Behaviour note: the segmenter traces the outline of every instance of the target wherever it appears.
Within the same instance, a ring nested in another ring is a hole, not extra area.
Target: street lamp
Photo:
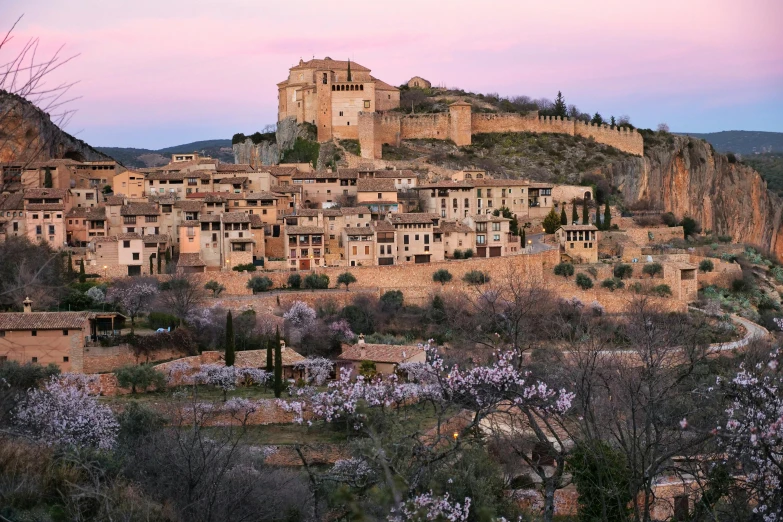
[[[532,252],[532,240],[528,240],[528,251],[529,253]]]
[[[458,443],[459,434],[458,431],[454,431],[452,436],[456,444],[457,443]]]
[[[107,275],[107,266],[105,265],[103,266],[104,274],[104,279],[106,279]]]

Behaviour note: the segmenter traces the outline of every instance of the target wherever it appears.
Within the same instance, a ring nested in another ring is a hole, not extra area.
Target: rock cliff
[[[295,118],[291,117],[278,122],[275,134],[275,141],[261,141],[255,144],[249,136],[243,143],[237,143],[233,145],[235,163],[241,163],[255,165],[274,165],[279,164],[284,152],[293,148],[297,138],[301,138],[311,140],[315,139],[314,130],[307,124],[297,124]]]
[[[112,158],[98,151],[86,143],[63,131],[51,120],[50,116],[22,97],[0,90],[0,162],[24,162],[66,158],[81,161],[111,160]]]
[[[623,158],[599,169],[618,188],[627,204],[643,201],[649,202],[651,208],[674,213],[679,218],[688,215],[699,221],[704,229],[720,235],[731,235],[735,241],[754,245],[773,254],[783,262],[783,234],[781,230],[781,198],[767,190],[767,184],[755,170],[740,163],[730,161],[725,155],[719,154],[705,141],[684,136],[671,136],[665,142],[651,143],[645,142],[645,155],[641,158]]]

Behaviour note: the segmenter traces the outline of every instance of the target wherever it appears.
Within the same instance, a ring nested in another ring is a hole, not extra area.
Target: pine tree
[[[605,204],[603,226],[603,230],[609,230],[611,227],[611,216],[608,198]]]
[[[276,329],[275,350],[274,387],[275,398],[280,398],[283,388],[283,380],[282,376],[283,372],[282,363],[282,350],[279,328]]]
[[[610,121],[611,128],[612,126],[613,128],[616,124],[616,120],[614,116],[611,116]]]
[[[555,116],[559,116],[565,118],[567,115],[567,106],[564,98],[560,90],[558,93],[554,103],[553,111]]]
[[[226,318],[226,325],[225,356],[225,366],[233,366],[235,361],[235,341],[233,327],[232,313],[229,311]]]
[[[578,215],[577,206],[575,200],[573,200],[572,203],[572,214],[571,218],[572,220],[572,224],[577,223],[579,218]]]
[[[582,214],[582,224],[589,224],[589,211],[587,199],[583,199]]]
[[[545,217],[542,223],[544,229],[547,234],[553,234],[557,229],[560,225],[560,220],[554,208],[551,208],[549,212]]]
[[[560,224],[562,225],[566,225],[568,224],[566,212],[565,208],[566,206],[564,203],[562,206],[560,218]]]
[[[80,267],[79,278],[79,282],[81,283],[85,283],[86,281],[86,276],[85,269],[84,260],[81,260]]]
[[[44,184],[44,188],[53,188],[53,182],[52,175],[51,171],[49,167],[46,167],[45,169]]]

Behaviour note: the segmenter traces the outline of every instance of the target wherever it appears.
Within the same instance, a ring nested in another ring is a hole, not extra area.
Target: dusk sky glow
[[[633,0],[469,1],[398,0],[392,3],[348,0],[281,2],[262,0],[0,0],[0,29],[6,31],[17,17],[24,14],[15,34],[15,46],[36,35],[45,55],[65,43],[64,55],[80,55],[56,74],[58,81],[78,81],[71,94],[81,97],[70,106],[78,110],[66,130],[93,145],[159,148],[202,139],[229,138],[236,132],[251,133],[276,120],[277,97],[276,84],[286,78],[289,66],[312,57],[349,58],[371,69],[373,75],[395,86],[418,74],[437,84],[477,92],[554,98],[558,90],[583,111],[607,116],[627,114],[638,127],[654,127],[664,121],[675,131],[708,132],[727,130],[783,131],[783,3],[779,0],[662,0],[641,3]],[[0,63],[8,62],[16,46],[0,51]]]

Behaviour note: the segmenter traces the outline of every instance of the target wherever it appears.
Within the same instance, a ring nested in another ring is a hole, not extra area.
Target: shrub
[[[404,297],[402,292],[398,290],[391,290],[386,292],[382,295],[380,299],[380,303],[381,307],[384,311],[395,312],[402,308],[404,303]]]
[[[474,253],[475,252],[471,249],[466,249],[463,254],[464,258],[465,259],[469,259],[473,257]]]
[[[737,162],[737,159],[734,153],[729,152],[729,153],[726,154],[727,159],[730,164],[733,164]]]
[[[357,281],[355,277],[352,273],[348,272],[344,272],[339,275],[337,281],[337,285],[344,284],[347,292],[349,285]]]
[[[714,269],[714,265],[712,261],[708,259],[703,259],[699,264],[699,270],[702,272],[712,272]]]
[[[662,218],[663,223],[670,227],[673,227],[677,225],[677,219],[675,215],[671,212],[668,212],[661,215],[661,220]]]
[[[302,276],[298,273],[294,273],[289,276],[287,282],[288,287],[296,289],[300,289],[302,282]]]
[[[476,285],[484,284],[490,282],[490,277],[488,273],[476,270],[472,270],[464,275],[463,281],[469,284]]]
[[[593,288],[593,281],[590,277],[583,273],[578,273],[576,277],[575,281],[578,287],[584,290]]]
[[[254,295],[259,292],[263,292],[268,290],[274,285],[271,279],[265,276],[253,276],[247,283],[246,287],[252,290]]]
[[[574,274],[574,266],[570,263],[562,262],[554,267],[554,274],[568,278]]]
[[[669,297],[672,295],[672,291],[668,284],[662,284],[654,287],[650,290],[651,294],[661,297]]]
[[[643,291],[643,285],[639,282],[635,282],[629,285],[629,290],[636,294],[641,294]]]
[[[683,228],[684,238],[687,239],[688,237],[701,232],[701,226],[698,221],[690,217],[685,216],[680,224]]]
[[[160,328],[169,328],[173,330],[177,328],[179,324],[179,318],[174,315],[162,312],[150,312],[147,317],[147,322],[150,329],[156,330]]]
[[[745,279],[736,279],[732,281],[732,291],[737,293],[742,292],[747,292],[752,289],[752,285],[748,283]]]
[[[443,285],[448,282],[452,280],[453,276],[448,270],[444,269],[440,269],[434,272],[432,277],[434,282],[437,282]]]
[[[651,278],[663,273],[663,266],[659,263],[652,263],[646,264],[643,268],[643,273],[650,276]]]
[[[561,219],[553,207],[545,217],[542,224],[544,229],[547,234],[553,234],[561,225]]]
[[[628,264],[619,264],[614,267],[613,272],[614,277],[618,279],[625,279],[630,278],[633,274],[633,267]]]
[[[252,272],[256,271],[256,266],[251,263],[248,263],[244,264],[240,264],[233,267],[233,271],[241,272],[245,271]]]
[[[211,280],[204,285],[205,289],[212,291],[213,297],[218,297],[221,292],[225,290],[226,287],[214,280]]]
[[[304,287],[308,289],[327,289],[329,286],[329,277],[324,274],[318,274],[312,273],[307,275],[304,279]]]
[[[593,279],[597,279],[598,274],[598,270],[594,267],[588,267],[586,271],[588,273],[592,276]]]
[[[733,238],[729,235],[719,235],[717,238],[719,242],[726,243],[731,243]]]
[[[462,259],[465,257],[464,256],[463,252],[459,249],[455,249],[453,253],[453,258],[456,259]]]
[[[611,291],[623,288],[624,286],[624,282],[617,278],[612,278],[606,279],[601,283],[601,287],[609,289]]]
[[[140,365],[127,365],[120,368],[115,372],[119,386],[126,388],[131,387],[131,393],[135,394],[138,388],[145,390],[150,387],[154,387],[156,390],[165,387],[166,381],[165,375],[161,372],[155,369],[149,364],[144,364]]]

